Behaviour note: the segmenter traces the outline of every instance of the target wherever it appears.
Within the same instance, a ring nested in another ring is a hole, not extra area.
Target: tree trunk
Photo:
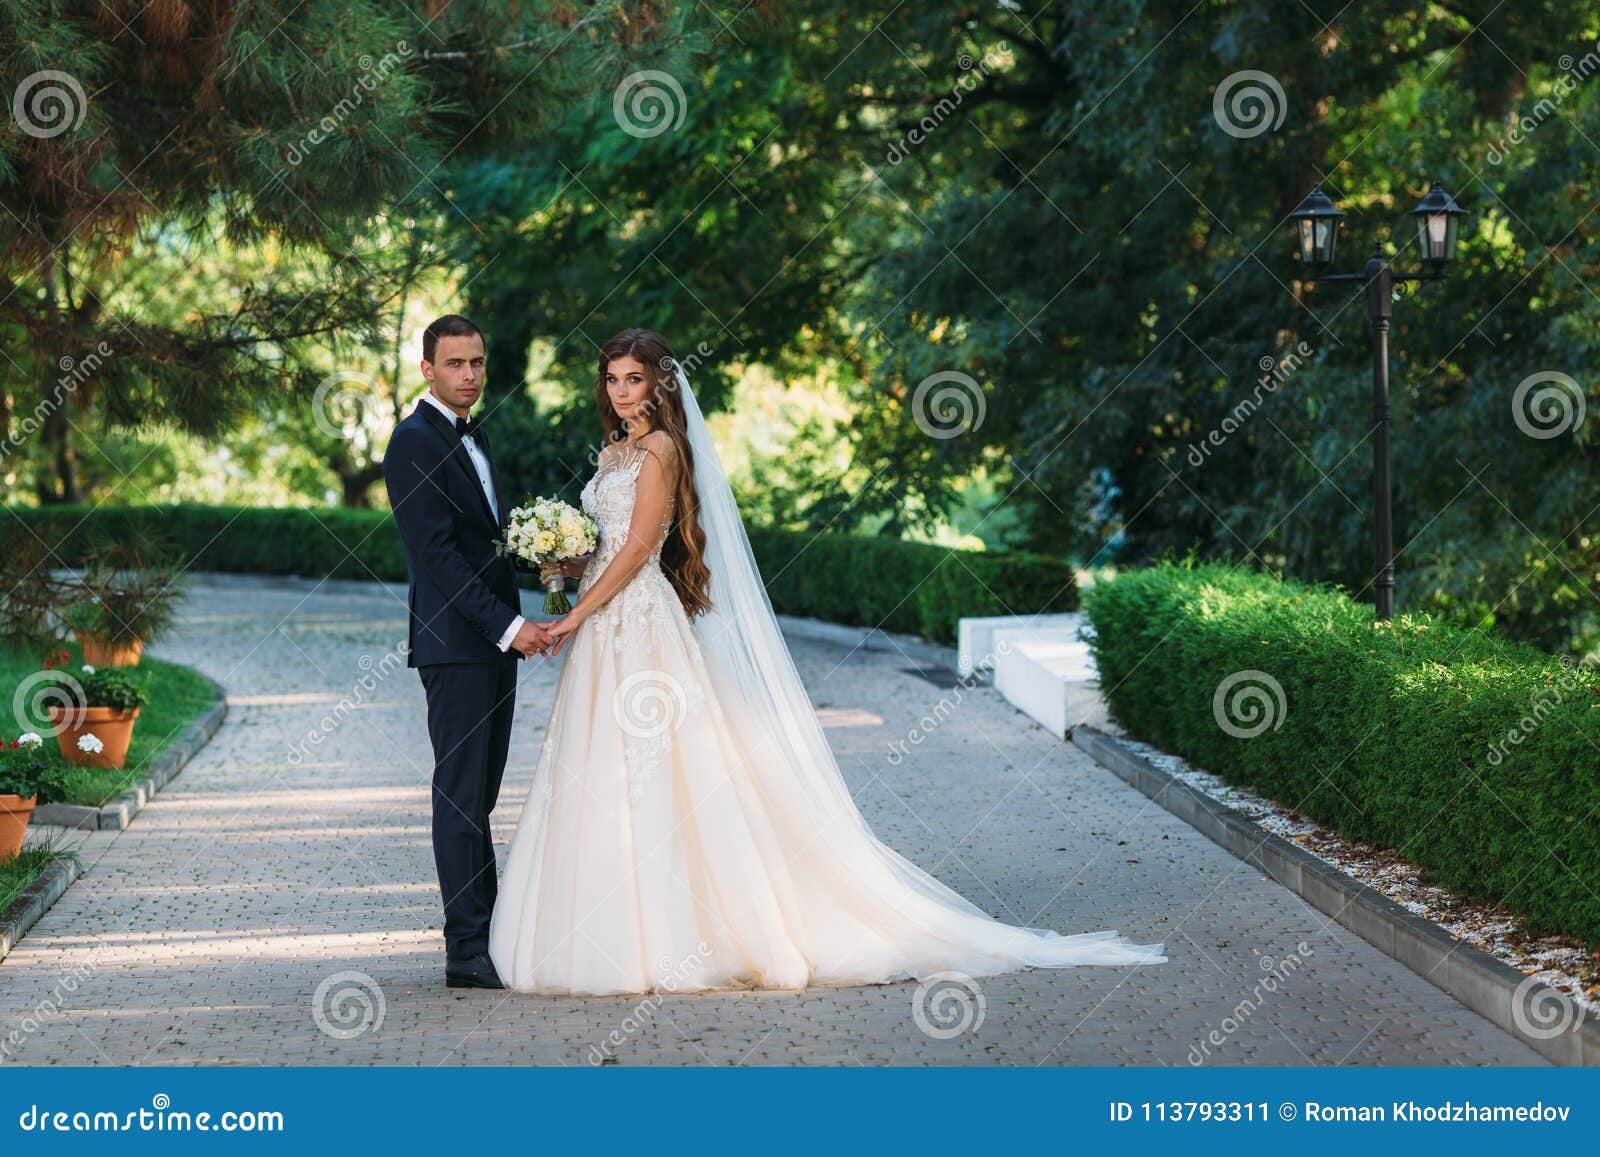
[[[382,466],[380,461],[358,469],[351,469],[345,464],[334,464],[340,479],[343,496],[342,500],[344,507],[369,510],[372,506],[370,489],[382,476]]]
[[[43,446],[50,452],[48,461],[40,464],[36,485],[37,498],[41,505],[70,504],[81,501],[81,491],[71,428],[67,420],[64,406],[57,406],[46,415],[41,430]]]

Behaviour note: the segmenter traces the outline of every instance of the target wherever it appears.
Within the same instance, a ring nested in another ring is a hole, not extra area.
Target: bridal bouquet
[[[591,553],[596,547],[599,527],[581,511],[562,501],[548,498],[536,498],[526,505],[513,508],[510,512],[505,541],[500,544],[500,552],[515,559],[538,566],[547,594],[543,607],[547,614],[565,614],[572,608],[565,592],[565,578],[558,569],[561,563]]]

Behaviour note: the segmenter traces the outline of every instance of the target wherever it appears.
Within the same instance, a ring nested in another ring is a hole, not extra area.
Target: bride
[[[600,527],[599,546],[583,572],[577,603],[551,630],[567,653],[536,775],[510,848],[491,922],[489,956],[506,987],[541,994],[594,995],[883,983],[954,971],[974,978],[1031,967],[1161,963],[1161,945],[1135,945],[1110,931],[1073,935],[1000,923],[875,838],[849,794],[778,628],[729,486],[686,376],[662,337],[646,329],[625,329],[600,351],[597,396],[608,444],[581,499]]]

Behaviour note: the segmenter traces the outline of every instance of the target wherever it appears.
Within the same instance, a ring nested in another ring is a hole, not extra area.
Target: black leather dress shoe
[[[446,983],[448,988],[470,988],[501,989],[505,987],[500,979],[488,954],[482,952],[476,956],[455,960],[446,960]]]

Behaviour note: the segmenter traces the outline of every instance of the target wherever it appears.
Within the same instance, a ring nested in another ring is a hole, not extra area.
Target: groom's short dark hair
[[[449,314],[436,319],[427,326],[423,334],[423,359],[431,364],[434,360],[438,339],[444,336],[470,336],[475,335],[483,338],[482,330],[466,317],[455,314]]]

